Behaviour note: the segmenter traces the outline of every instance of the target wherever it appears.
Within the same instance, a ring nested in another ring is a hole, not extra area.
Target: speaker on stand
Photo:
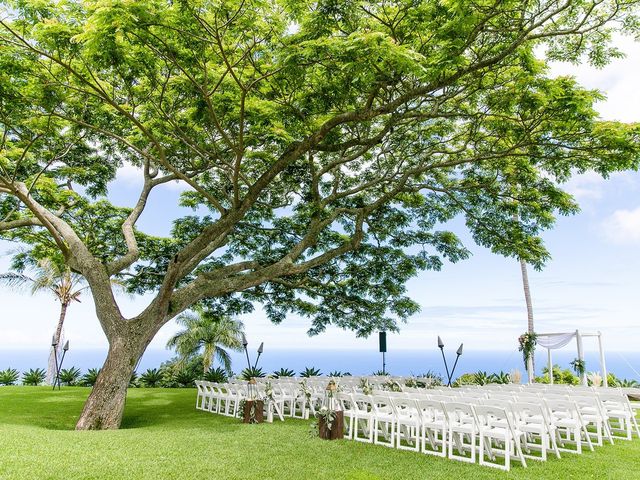
[[[386,370],[385,355],[387,350],[386,335],[386,331],[383,331],[379,332],[379,350],[382,354],[382,368],[383,374],[386,374]]]

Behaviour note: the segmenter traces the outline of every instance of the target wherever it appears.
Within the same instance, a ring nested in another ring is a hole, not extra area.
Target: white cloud
[[[572,195],[577,201],[592,200],[599,200],[617,190],[622,188],[626,191],[637,188],[637,174],[627,171],[612,173],[608,178],[604,178],[593,170],[582,174],[575,174],[565,183],[560,185],[561,188]]]
[[[586,172],[588,173],[573,176],[569,181],[561,186],[564,190],[574,196],[576,200],[592,199],[597,200],[602,198],[604,183],[607,181],[595,172]]]
[[[603,222],[603,232],[606,238],[613,243],[620,244],[631,244],[640,243],[640,207],[633,210],[617,210]]]
[[[141,187],[143,182],[142,169],[126,162],[124,165],[117,170],[115,182],[122,182],[128,186],[135,187]]]

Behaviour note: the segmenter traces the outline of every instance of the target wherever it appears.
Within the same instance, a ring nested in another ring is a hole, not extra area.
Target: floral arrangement
[[[569,363],[575,372],[577,376],[581,377],[586,371],[586,365],[585,361],[578,358]]]
[[[306,408],[310,408],[311,406],[311,401],[312,391],[309,387],[306,379],[304,379],[299,383],[300,385],[300,391],[303,395],[305,400],[305,404]]]
[[[529,359],[533,356],[537,342],[537,334],[534,332],[527,332],[518,337],[519,345],[519,351],[521,351],[523,355],[523,359],[525,364],[525,368],[527,368],[527,364]]]
[[[271,380],[267,380],[265,383],[265,399],[270,401],[274,401],[274,393],[273,386]]]
[[[360,387],[364,395],[371,395],[373,392],[373,388],[370,384],[368,379],[363,377],[360,381],[359,387]]]
[[[386,382],[382,384],[382,388],[385,390],[393,392],[402,392],[402,387],[397,381],[390,379],[386,381]]]
[[[417,377],[411,376],[410,378],[406,379],[405,384],[405,386],[413,388],[416,388],[420,386],[416,378]]]

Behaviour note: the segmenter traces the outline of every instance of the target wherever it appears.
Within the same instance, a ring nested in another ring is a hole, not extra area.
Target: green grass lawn
[[[309,436],[309,421],[291,420],[272,424],[244,425],[237,420],[194,410],[196,392],[192,389],[132,389],[129,393],[122,429],[118,431],[78,432],[72,430],[89,390],[85,388],[66,388],[54,392],[44,387],[1,387],[0,392],[0,479],[227,479],[448,479],[467,478],[477,480],[495,478],[538,479],[640,479],[640,440],[617,442],[580,455],[565,454],[561,460],[553,459],[545,463],[530,461],[527,469],[517,466],[509,473],[420,454],[345,440],[329,442]]]

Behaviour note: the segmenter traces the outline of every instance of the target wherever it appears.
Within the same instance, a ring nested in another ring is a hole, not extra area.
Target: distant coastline
[[[267,374],[282,367],[293,369],[296,373],[309,365],[318,368],[325,374],[336,370],[362,376],[382,369],[381,353],[359,350],[269,350],[267,346],[259,364]],[[491,372],[518,370],[525,373],[520,352],[514,351],[497,351],[467,351],[461,356],[456,372],[456,376],[468,372],[484,371]],[[390,350],[386,355],[387,372],[399,375],[418,375],[429,370],[441,374],[445,374],[440,351],[407,350],[397,351]],[[0,350],[0,370],[10,367],[15,368],[22,372],[31,368],[46,368],[48,350]],[[621,378],[640,380],[640,352],[623,352],[611,351],[606,354],[607,369]],[[69,350],[64,367],[77,367],[84,371],[101,366],[106,356],[106,349],[81,350]],[[143,357],[137,369],[138,373],[150,368],[155,368],[175,355],[172,351],[157,349],[149,349]],[[554,362],[565,368],[569,368],[569,362],[575,358],[576,352],[568,348],[554,353]],[[600,371],[598,352],[586,351],[585,356],[587,371]],[[238,372],[246,366],[246,359],[242,353],[232,353],[233,371]],[[539,375],[546,364],[546,356],[540,351],[536,356],[536,370]],[[455,358],[455,351],[449,351],[448,360],[451,364]],[[250,351],[252,362],[255,358],[255,353]]]

